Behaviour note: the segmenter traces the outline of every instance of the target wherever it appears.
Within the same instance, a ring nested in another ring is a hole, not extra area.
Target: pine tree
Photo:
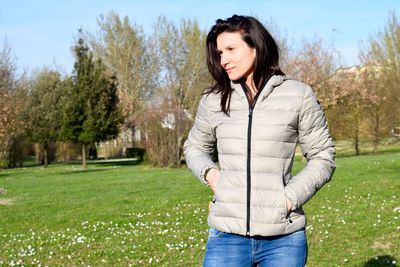
[[[78,143],[82,146],[82,162],[83,168],[87,168],[86,161],[86,150],[88,145],[97,142],[108,140],[117,136],[122,117],[118,105],[118,98],[116,94],[117,83],[115,77],[107,74],[101,60],[95,60],[92,53],[81,37],[79,39],[74,49],[76,59],[72,79],[72,85],[66,101],[64,114],[62,136],[67,140]]]

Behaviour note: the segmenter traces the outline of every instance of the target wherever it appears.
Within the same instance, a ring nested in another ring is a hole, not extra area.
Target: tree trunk
[[[9,152],[8,167],[11,168],[16,167],[16,159],[15,152],[16,148],[15,147],[16,145],[15,138],[13,137],[10,138]]]
[[[127,127],[125,126],[124,125],[121,132],[122,138],[122,148],[121,155],[122,157],[126,157],[127,143]]]
[[[105,142],[104,146],[105,154],[104,158],[107,160],[109,156],[109,143],[107,142]]]
[[[39,164],[37,165],[41,164],[40,153],[40,145],[39,143],[35,143],[34,145],[35,149],[35,156],[36,164]]]
[[[356,129],[355,136],[355,148],[356,156],[359,156],[360,155],[359,142],[359,136],[358,129]]]
[[[184,140],[182,135],[181,137],[179,134],[177,142],[177,148],[176,148],[177,150],[176,154],[175,165],[178,166],[180,165],[180,161],[183,151],[183,144]]]
[[[86,153],[86,144],[82,144],[82,165],[83,169],[87,169]]]
[[[13,151],[12,142],[9,148],[9,154],[8,163],[8,167],[10,168],[14,167],[12,165],[12,160],[13,156],[12,149]]]
[[[47,168],[48,166],[48,144],[46,141],[44,144],[44,167]]]
[[[379,131],[380,121],[379,112],[375,112],[375,121],[374,134],[374,138],[373,151],[376,152],[377,152],[379,143],[380,135]]]

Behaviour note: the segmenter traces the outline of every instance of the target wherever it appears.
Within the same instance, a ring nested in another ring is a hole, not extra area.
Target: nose
[[[221,56],[220,61],[222,66],[225,67],[227,67],[225,66],[229,63],[229,59],[226,53],[221,53]]]

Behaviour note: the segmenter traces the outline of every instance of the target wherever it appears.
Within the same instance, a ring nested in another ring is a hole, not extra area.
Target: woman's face
[[[238,80],[244,77],[246,79],[250,77],[252,78],[252,74],[254,69],[254,64],[256,57],[256,49],[249,47],[247,43],[243,41],[240,32],[224,32],[219,34],[217,38],[217,48],[220,55],[220,63],[223,67],[229,76],[230,80]]]

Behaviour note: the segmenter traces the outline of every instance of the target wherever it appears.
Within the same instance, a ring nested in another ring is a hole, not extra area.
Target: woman
[[[274,39],[258,20],[252,17],[235,15],[225,20],[218,19],[208,35],[206,43],[208,68],[216,84],[207,90],[200,101],[194,125],[189,134],[184,147],[186,160],[189,168],[205,185],[209,185],[214,193],[208,220],[210,227],[204,260],[204,266],[304,266],[307,258],[307,243],[305,233],[306,220],[302,207],[331,177],[335,169],[335,150],[323,112],[314,94],[309,86],[284,75],[279,66],[279,51]],[[302,151],[308,162],[305,168],[295,176],[290,175],[297,142],[301,147]],[[218,152],[219,168],[210,158],[216,144]]]

